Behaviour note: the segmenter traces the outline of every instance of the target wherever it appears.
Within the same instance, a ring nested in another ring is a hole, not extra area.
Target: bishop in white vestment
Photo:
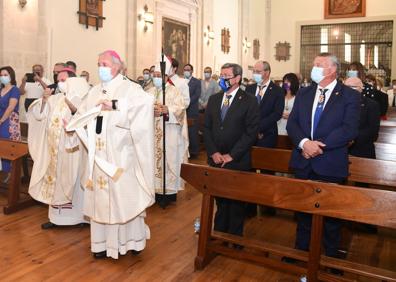
[[[76,131],[81,140],[86,145],[88,156],[86,174],[83,181],[85,187],[84,204],[84,213],[91,218],[91,250],[96,258],[110,257],[117,259],[119,254],[124,255],[130,249],[134,255],[145,248],[146,240],[150,238],[150,230],[145,223],[146,209],[154,203],[154,118],[154,99],[149,95],[137,84],[120,74],[122,63],[118,54],[114,51],[109,50],[98,56],[99,76],[102,82],[91,89],[78,112],[67,126],[67,130]]]
[[[34,162],[29,188],[29,194],[36,200],[49,205],[49,222],[42,224],[42,228],[46,229],[60,225],[75,225],[88,222],[84,219],[82,210],[83,196],[83,191],[80,185],[79,173],[81,154],[78,138],[75,133],[67,134],[63,124],[68,121],[88,92],[90,86],[83,78],[69,77],[75,75],[71,69],[64,68],[58,75],[61,92],[55,95],[51,95],[51,90],[47,88],[44,96],[30,105],[27,116],[29,123],[28,145],[30,154]]]
[[[155,169],[154,173],[155,177],[155,188],[156,194],[163,195],[163,119],[165,119],[166,168],[165,179],[165,191],[166,195],[171,195],[175,194],[180,190],[184,188],[184,182],[180,176],[181,163],[188,162],[188,133],[186,112],[183,97],[176,87],[167,81],[165,91],[165,105],[163,105],[162,80],[158,64],[153,74],[153,80],[154,86],[147,92],[152,95],[155,99]]]

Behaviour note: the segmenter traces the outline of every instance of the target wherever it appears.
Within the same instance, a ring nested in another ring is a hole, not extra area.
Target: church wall
[[[116,50],[124,61],[126,57],[127,37],[127,0],[117,0],[117,4],[107,1],[103,1],[103,16],[107,18],[103,21],[103,27],[98,30],[91,26],[87,29],[84,25],[78,23],[78,1],[59,1],[47,0],[48,16],[47,20],[48,34],[49,32],[48,47],[49,51],[48,58],[50,70],[56,62],[64,62],[70,60],[77,62],[78,74],[83,70],[87,70],[91,75],[91,82],[95,84],[98,80],[97,69],[97,58],[99,53],[105,50],[110,49]]]
[[[215,34],[215,37],[213,41],[213,54],[212,58],[209,58],[208,61],[212,59],[215,72],[219,72],[221,67],[224,63],[233,62],[240,62],[241,55],[240,52],[241,42],[239,39],[241,38],[240,31],[241,27],[240,14],[240,1],[236,0],[217,0],[213,2],[213,30]],[[230,31],[230,49],[228,54],[223,53],[221,50],[221,30],[224,28],[228,28]]]
[[[299,46],[300,42],[299,37],[299,28],[301,24],[318,24],[323,23],[324,15],[324,6],[323,1],[313,0],[301,0],[297,1],[283,0],[271,1],[271,23],[270,54],[269,58],[272,66],[272,77],[277,78],[281,78],[286,72],[298,72],[299,68]],[[380,18],[388,19],[396,14],[396,1],[392,0],[366,0],[366,17],[362,18],[350,18],[324,21],[331,23],[368,21],[371,19],[383,20]],[[291,60],[279,62],[275,60],[275,46],[278,41],[282,42],[286,41],[291,44]],[[393,47],[393,69],[396,70],[395,60],[396,56],[395,47]],[[393,41],[396,42],[395,34]],[[396,27],[394,25],[394,35]]]
[[[45,7],[37,0],[31,0],[23,9],[19,6],[18,1],[1,1],[0,6],[0,19],[1,23],[0,30],[0,65],[10,65],[15,69],[17,77],[18,84],[20,84],[23,75],[27,72],[31,72],[32,64],[39,63],[46,65],[46,51],[42,42],[45,41],[46,33],[43,27],[43,16],[45,12]]]

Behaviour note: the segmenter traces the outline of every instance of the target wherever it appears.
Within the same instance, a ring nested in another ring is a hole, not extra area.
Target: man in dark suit
[[[351,144],[349,148],[349,153],[354,156],[366,158],[376,159],[374,142],[377,140],[378,134],[380,127],[380,108],[378,104],[373,100],[361,94],[360,109],[360,114],[359,131],[358,135]],[[361,80],[357,77],[353,77],[346,79],[347,80],[343,83],[362,94],[363,88],[363,84]]]
[[[224,64],[221,69],[221,73],[220,86],[223,91],[213,95],[209,99],[205,113],[204,138],[208,159],[208,165],[216,167],[222,167],[228,169],[247,171],[251,169],[251,161],[250,150],[256,139],[259,122],[259,114],[258,105],[254,97],[247,94],[239,88],[242,77],[242,67],[236,64]],[[215,230],[241,236],[243,235],[243,229],[245,209],[245,204],[239,201],[222,198],[216,198],[217,210],[215,215],[214,226]]]
[[[284,109],[284,92],[281,87],[273,83],[270,79],[271,68],[269,63],[264,61],[258,61],[254,66],[253,73],[253,77],[256,83],[246,87],[246,92],[251,95],[255,96],[260,109],[260,120],[259,131],[256,146],[274,148],[276,145],[278,133],[277,127],[277,123],[282,117]]]
[[[246,92],[251,95],[255,96],[256,99],[259,106],[260,114],[260,119],[259,130],[255,146],[272,148],[276,147],[278,132],[277,122],[281,119],[284,110],[285,94],[282,88],[275,84],[270,80],[271,68],[269,63],[265,61],[259,61],[254,65],[253,74],[253,79],[257,82],[254,84],[246,86]],[[248,203],[246,207],[247,217],[255,217],[257,213],[257,205],[255,204]],[[266,212],[271,215],[275,215],[276,209],[267,207]]]
[[[359,93],[337,81],[337,77],[339,70],[339,61],[334,55],[327,53],[321,53],[314,60],[311,77],[315,84],[300,90],[296,96],[295,102],[287,124],[287,131],[295,146],[289,165],[294,169],[297,178],[337,183],[344,183],[348,175],[348,143],[358,136],[360,108],[360,98]],[[324,240],[325,254],[332,257],[336,257],[340,240],[341,221],[326,217],[324,225]],[[296,249],[309,250],[312,219],[310,215],[303,213],[297,213],[297,220]]]
[[[187,118],[189,119],[189,123],[193,123],[188,126],[189,142],[189,152],[191,158],[195,158],[199,153],[199,138],[198,134],[199,120],[199,98],[201,94],[201,81],[198,79],[192,76],[193,72],[193,66],[190,64],[186,64],[184,67],[184,77],[188,82],[190,97],[190,103],[187,109]]]

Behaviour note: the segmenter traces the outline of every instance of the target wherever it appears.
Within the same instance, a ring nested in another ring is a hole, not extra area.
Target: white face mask
[[[67,85],[66,82],[60,82],[62,81],[58,82],[58,88],[62,93],[66,93],[67,89]]]

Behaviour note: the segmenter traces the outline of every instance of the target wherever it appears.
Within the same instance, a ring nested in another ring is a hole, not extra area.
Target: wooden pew
[[[195,261],[195,268],[199,270],[204,268],[216,254],[221,254],[235,258],[247,260],[283,271],[293,273],[298,275],[307,274],[308,282],[321,280],[328,281],[351,281],[344,278],[336,277],[322,271],[319,266],[331,267],[366,277],[391,281],[396,281],[396,272],[320,255],[323,229],[323,218],[327,216],[342,219],[377,225],[396,229],[395,215],[396,211],[396,192],[389,191],[358,188],[333,184],[266,175],[247,172],[242,172],[189,164],[183,164],[181,171],[182,178],[203,194],[201,213],[201,227],[199,236],[198,251]],[[302,251],[287,247],[248,239],[219,232],[212,232],[214,197],[221,197],[255,203],[273,207],[309,213],[313,215],[310,248],[309,252]],[[267,253],[294,258],[308,263],[307,269],[300,266],[287,264],[262,254]],[[232,249],[220,244],[225,241],[245,246],[243,250]]]
[[[394,144],[392,144],[378,143],[376,141],[375,146],[376,158],[382,160],[396,161],[396,145]]]
[[[35,203],[33,199],[29,198],[25,200],[20,200],[20,192],[21,174],[22,158],[28,156],[28,147],[26,143],[13,141],[6,139],[0,139],[0,158],[10,160],[11,162],[11,175],[10,180],[8,186],[8,202],[4,209],[4,214],[9,214],[17,211],[21,209],[32,205]]]
[[[278,135],[277,140],[276,148],[283,149],[291,149],[293,148],[293,144],[289,136],[285,135]]]
[[[394,190],[396,189],[396,163],[392,161],[369,159],[349,156],[349,172],[348,181],[361,182],[370,184],[387,186],[387,188]],[[289,162],[291,155],[291,150],[281,149],[273,149],[269,148],[253,147],[252,150],[252,167],[258,169],[263,169],[274,172],[293,173],[289,167]]]

